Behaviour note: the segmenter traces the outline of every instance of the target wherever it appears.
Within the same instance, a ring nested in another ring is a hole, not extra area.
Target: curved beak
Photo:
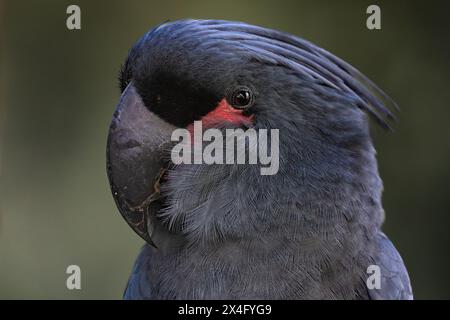
[[[159,180],[164,172],[163,145],[169,141],[174,127],[163,120],[149,110],[144,104],[132,83],[130,83],[123,93],[114,114],[109,130],[107,146],[107,172],[113,196],[121,214],[133,230],[146,241],[156,247],[151,238],[154,227],[154,216],[158,206],[159,192]]]

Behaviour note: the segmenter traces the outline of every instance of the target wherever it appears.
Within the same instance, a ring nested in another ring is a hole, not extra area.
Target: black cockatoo
[[[238,22],[211,20],[182,20],[163,24],[148,32],[132,47],[120,73],[121,98],[110,126],[107,150],[107,169],[113,195],[119,210],[128,223],[146,242],[136,261],[124,295],[125,299],[412,299],[412,292],[408,275],[399,253],[380,229],[384,216],[381,200],[382,186],[368,124],[368,114],[386,129],[395,117],[390,111],[396,104],[369,79],[341,59],[305,40],[282,32]],[[202,121],[204,128],[216,128],[221,132],[229,128],[279,130],[279,170],[274,174],[261,174],[261,164],[171,163],[172,133],[180,127],[191,131],[194,121]]]

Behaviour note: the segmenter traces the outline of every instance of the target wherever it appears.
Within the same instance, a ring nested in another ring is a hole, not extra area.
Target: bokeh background
[[[134,259],[142,243],[121,218],[113,203],[105,171],[105,143],[109,121],[118,98],[117,74],[130,46],[151,27],[167,20],[190,17],[238,20],[282,30],[308,39],[343,58],[364,72],[391,95],[401,107],[400,120],[393,135],[374,129],[380,169],[385,186],[383,201],[387,217],[384,229],[402,254],[409,271],[416,299],[450,298],[449,256],[450,182],[450,36],[449,4],[443,1],[250,1],[235,0],[220,1],[0,1],[0,284],[0,298],[120,299]],[[79,4],[82,12],[82,30],[69,32],[66,27],[66,9],[69,4]],[[374,3],[382,8],[382,30],[370,31],[365,27],[367,5]],[[70,264],[80,265],[82,272],[82,290],[67,291],[65,269]]]

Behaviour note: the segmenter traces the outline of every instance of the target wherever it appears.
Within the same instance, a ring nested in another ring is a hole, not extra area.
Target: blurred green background
[[[381,174],[385,184],[384,203],[387,218],[384,229],[402,254],[409,271],[416,298],[450,298],[449,278],[450,166],[450,34],[449,5],[443,1],[376,1],[382,11],[382,31],[369,31],[365,25],[367,7],[372,1],[158,1],[34,1],[0,1],[0,4],[0,291],[0,298],[119,299],[142,241],[128,227],[115,208],[105,173],[105,144],[109,121],[119,96],[117,74],[130,46],[151,27],[167,20],[190,17],[238,20],[282,30],[308,39],[343,58],[364,72],[391,95],[402,108],[395,135],[374,130]],[[69,4],[79,4],[82,12],[82,30],[70,32],[66,27],[66,9]],[[70,264],[80,265],[82,272],[82,290],[67,291],[65,269]]]

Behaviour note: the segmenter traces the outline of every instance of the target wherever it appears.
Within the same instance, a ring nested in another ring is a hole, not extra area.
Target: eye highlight
[[[229,98],[229,102],[232,107],[238,109],[244,109],[248,108],[253,105],[254,100],[254,96],[252,90],[245,86],[243,86],[238,88],[233,91],[232,92]]]

